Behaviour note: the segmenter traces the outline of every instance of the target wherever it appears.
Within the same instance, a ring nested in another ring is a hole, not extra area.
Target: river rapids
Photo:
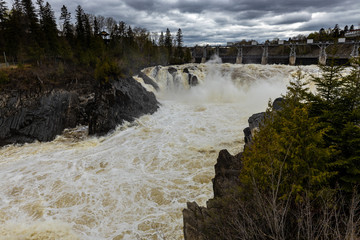
[[[140,77],[134,77],[150,91],[154,92],[161,105],[156,114],[144,116],[131,123],[125,123],[106,136],[98,138],[86,136],[84,127],[68,130],[51,142],[26,144],[21,146],[14,145],[0,148],[0,240],[12,240],[79,239],[90,240],[107,239],[111,240],[128,239],[183,239],[182,224],[182,209],[186,207],[186,201],[195,201],[201,205],[205,205],[207,199],[213,197],[211,180],[214,176],[214,166],[219,151],[225,148],[234,154],[242,150],[243,142],[243,129],[248,125],[247,120],[252,114],[266,110],[269,99],[273,100],[286,92],[286,87],[299,67],[279,65],[244,65],[222,64],[212,61],[205,64],[191,64],[171,67],[177,70],[169,74],[168,67],[153,67],[142,70],[159,85],[159,91],[144,83]],[[317,74],[318,70],[317,66],[305,66],[300,68],[308,75]],[[198,78],[198,86],[190,86],[188,79],[189,73]]]

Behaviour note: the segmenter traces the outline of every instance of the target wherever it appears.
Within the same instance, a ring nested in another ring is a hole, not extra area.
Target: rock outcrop
[[[159,89],[159,87],[157,83],[155,82],[149,77],[144,73],[142,72],[140,72],[138,76],[143,79],[144,83],[147,84],[148,84],[154,87],[154,89],[158,91]]]
[[[90,107],[91,109],[89,115],[89,134],[103,135],[114,129],[118,125],[124,121],[131,121],[145,114],[153,114],[158,108],[158,103],[154,94],[148,91],[139,83],[131,77],[123,80],[113,82],[105,87],[95,95],[95,102]]]
[[[154,113],[159,106],[154,94],[146,91],[137,81],[132,78],[126,79],[122,79],[100,87],[78,88],[71,89],[71,86],[65,89],[56,89],[49,91],[43,90],[36,92],[30,92],[24,93],[17,91],[9,91],[0,93],[0,146],[16,143],[24,143],[36,141],[51,141],[58,135],[62,133],[65,128],[71,128],[81,125],[89,126],[89,134],[94,134],[103,135],[107,133],[125,120],[130,121],[144,114]]]
[[[18,93],[8,96],[6,101],[3,95],[2,102],[0,120],[0,146],[13,143],[22,143],[31,142],[35,140],[42,141],[50,141],[57,135],[62,133],[65,128],[70,128],[74,127],[78,124],[82,124],[81,120],[81,108],[78,95],[64,90],[55,90],[41,96],[23,96]]]

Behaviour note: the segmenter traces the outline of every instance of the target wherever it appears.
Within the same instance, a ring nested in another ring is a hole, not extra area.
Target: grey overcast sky
[[[106,17],[112,17],[116,20],[125,22],[133,27],[143,27],[152,32],[165,32],[168,27],[174,36],[177,30],[181,27],[184,37],[184,44],[188,46],[206,44],[224,44],[228,42],[253,39],[263,43],[267,38],[271,40],[275,38],[284,39],[301,34],[307,34],[314,31],[319,31],[320,28],[332,28],[338,23],[341,29],[346,25],[353,25],[358,29],[360,22],[360,0],[274,0],[270,1],[264,0],[48,0],[58,17],[62,5],[66,5],[73,18],[77,5],[81,5],[85,12]],[[11,6],[13,0],[7,0]],[[37,0],[33,0],[34,5]]]

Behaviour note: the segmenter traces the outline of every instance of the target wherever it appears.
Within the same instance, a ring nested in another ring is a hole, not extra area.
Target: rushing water
[[[52,142],[27,144],[20,146],[10,146],[0,149],[0,239],[115,239],[182,239],[182,209],[186,207],[186,201],[196,201],[203,206],[212,195],[212,187],[211,180],[214,175],[214,166],[219,150],[226,148],[235,153],[242,149],[243,139],[243,128],[247,126],[247,119],[251,114],[262,111],[266,108],[269,98],[274,99],[286,91],[286,85],[297,68],[288,66],[274,65],[237,65],[211,63],[207,64],[178,66],[178,72],[171,75],[166,67],[143,70],[159,84],[161,90],[156,93],[161,105],[160,109],[153,115],[144,116],[132,123],[126,123],[104,138],[83,137],[81,127],[59,137]],[[199,86],[189,87],[184,67],[199,78]],[[318,67],[308,66],[302,69],[316,74]],[[145,86],[150,92],[155,90],[149,85]]]

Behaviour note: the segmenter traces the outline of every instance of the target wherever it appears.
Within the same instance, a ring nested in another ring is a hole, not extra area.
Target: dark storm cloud
[[[301,34],[306,35],[321,28],[333,27],[338,24],[342,27],[353,24],[357,26],[360,21],[360,0],[346,0],[342,1],[334,0],[216,0],[100,0],[48,0],[56,13],[57,19],[63,4],[67,6],[74,19],[76,6],[81,4],[85,12],[106,17],[112,17],[118,21],[124,21],[132,26],[138,26],[146,28],[151,32],[165,32],[168,27],[174,35],[178,28],[181,28],[184,36],[185,45],[206,44],[223,44],[227,42],[245,39],[254,39],[260,41],[276,38],[284,39]],[[7,0],[11,4],[13,0]]]
[[[311,14],[306,12],[302,12],[298,13],[293,13],[281,15],[273,17],[272,18],[269,22],[270,24],[275,25],[289,24],[298,23],[309,22],[311,19]]]

